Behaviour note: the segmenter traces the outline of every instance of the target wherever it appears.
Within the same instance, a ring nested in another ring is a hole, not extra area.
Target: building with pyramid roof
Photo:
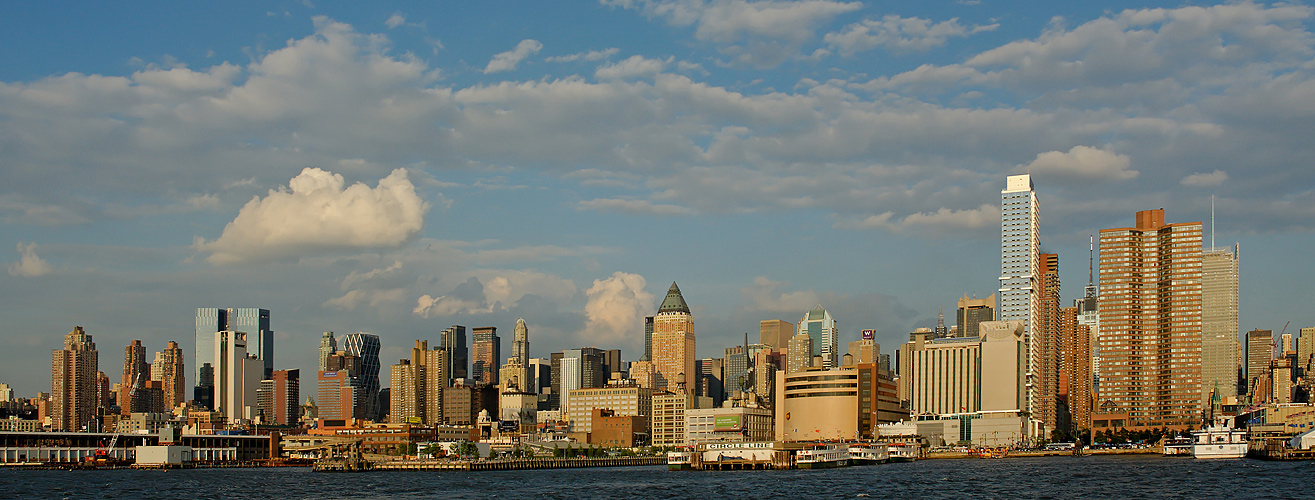
[[[675,282],[673,282],[653,319],[652,347],[653,389],[682,393],[692,393],[697,384],[694,323],[688,306]]]

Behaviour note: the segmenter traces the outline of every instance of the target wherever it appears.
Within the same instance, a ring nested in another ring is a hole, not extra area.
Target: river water
[[[907,498],[930,499],[986,498],[1158,498],[1315,499],[1315,462],[1270,462],[1245,459],[1205,460],[1151,456],[1089,456],[1075,457],[1017,458],[998,460],[935,460],[822,470],[697,472],[670,472],[663,466],[553,470],[466,472],[376,472],[349,474],[315,473],[306,468],[78,471],[34,471],[0,470],[0,498],[307,499],[442,498],[755,498]]]

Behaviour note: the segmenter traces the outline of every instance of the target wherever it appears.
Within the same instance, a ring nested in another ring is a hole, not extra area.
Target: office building
[[[562,417],[572,423],[573,432],[582,433],[592,432],[592,417],[595,409],[611,409],[617,416],[643,416],[647,420],[652,414],[652,406],[653,390],[632,385],[630,386],[614,386],[574,389],[567,393],[569,413]]]
[[[795,325],[787,321],[778,319],[760,321],[760,343],[768,346],[772,349],[782,349],[786,348],[789,341],[795,334]]]
[[[1077,311],[1077,324],[1088,328],[1089,337],[1085,348],[1090,352],[1090,380],[1086,382],[1089,384],[1091,397],[1094,403],[1099,387],[1099,378],[1100,354],[1098,349],[1099,323],[1098,300],[1098,292],[1094,280],[1094,237],[1089,237],[1089,279],[1082,298],[1074,300],[1074,306]],[[1081,421],[1089,424],[1089,419]]]
[[[512,357],[518,360],[522,363],[528,363],[531,358],[530,348],[530,344],[528,336],[528,328],[524,319],[520,317],[515,324],[514,331]]]
[[[533,387],[536,394],[545,395],[551,391],[551,360],[543,358],[530,358],[526,368],[529,387]]]
[[[328,357],[338,351],[337,342],[332,331],[326,331],[322,333],[319,350],[317,371],[328,371],[327,365]]]
[[[700,379],[700,390],[699,395],[711,398],[714,405],[719,405],[726,399],[725,390],[725,362],[724,358],[706,358],[698,361],[698,368]]]
[[[654,389],[675,392],[693,393],[696,370],[694,322],[688,306],[675,282],[673,282],[654,317],[652,343],[652,360],[654,372]]]
[[[496,327],[478,327],[472,329],[471,368],[471,378],[476,381],[488,385],[498,385],[498,378],[501,359],[500,337],[496,334]]]
[[[360,367],[357,373],[358,381],[358,401],[360,418],[375,421],[381,421],[383,417],[380,413],[381,407],[378,397],[380,386],[379,372],[381,367],[379,356],[381,345],[379,336],[368,333],[359,332],[346,335],[343,339],[343,351],[349,355],[359,358]]]
[[[1022,411],[1024,400],[1023,324],[1020,320],[984,322],[979,323],[981,337],[934,339],[931,332],[915,334],[913,339],[900,348],[900,392],[908,402],[910,413],[915,416],[966,413],[985,411]]]
[[[1167,428],[1175,430],[1198,426],[1203,414],[1201,371],[1202,224],[1198,222],[1168,224],[1162,209],[1137,212],[1135,227],[1104,229],[1100,231],[1100,331],[1098,345],[1100,356],[1100,384],[1097,407],[1106,412],[1126,412],[1128,429]]]
[[[151,365],[151,380],[160,382],[162,387],[164,404],[166,409],[171,409],[184,402],[187,396],[185,380],[184,353],[176,341],[169,341],[165,350],[156,353],[154,360]]]
[[[1026,382],[1025,411],[1033,416],[1033,429],[1028,430],[1031,435],[1040,435],[1042,423],[1037,417],[1042,414],[1038,379],[1041,374],[1041,319],[1040,268],[1039,205],[1030,175],[1007,176],[1006,188],[1002,190],[1001,223],[1002,248],[999,296],[1000,308],[998,316],[1000,320],[1020,320],[1024,322],[1025,364]]]
[[[216,407],[214,409],[222,414],[231,424],[255,418],[259,409],[257,404],[256,393],[264,374],[263,362],[247,351],[247,333],[225,330],[214,334],[213,344],[215,356],[213,365],[215,376],[214,394]]]
[[[270,382],[270,402],[264,414],[265,421],[277,425],[293,426],[298,424],[300,419],[300,409],[299,370],[294,368],[289,370],[275,370],[272,374],[272,378],[261,383]]]
[[[146,356],[146,350],[140,340],[132,340],[129,345],[125,347],[125,353],[118,401],[121,408],[121,414],[126,416],[134,412],[150,412],[148,398],[141,398],[134,402],[134,397],[146,387],[146,383],[150,380],[150,366]]]
[[[52,429],[56,431],[79,431],[94,423],[98,407],[96,398],[97,392],[98,354],[91,335],[87,334],[79,325],[64,337],[64,349],[52,351],[52,390],[49,404]],[[99,427],[88,430],[100,431]]]
[[[749,357],[745,346],[733,346],[724,349],[724,371],[723,388],[728,398],[732,397],[737,393],[745,391],[751,384],[749,369]]]
[[[1260,381],[1269,379],[1269,370],[1271,362],[1274,358],[1274,340],[1272,330],[1265,330],[1256,329],[1246,332],[1245,357],[1245,373],[1247,388],[1247,392],[1252,403],[1258,403],[1264,400],[1255,398],[1255,388]]]
[[[787,372],[792,373],[801,372],[812,365],[813,357],[812,353],[813,349],[812,338],[807,333],[801,332],[790,339],[788,347],[787,360]]]
[[[1202,382],[1203,400],[1209,401],[1212,391],[1222,400],[1238,395],[1237,381],[1239,350],[1239,271],[1238,246],[1231,249],[1224,248],[1205,251],[1202,257]]]
[[[774,440],[773,415],[771,409],[755,406],[689,408],[685,412],[684,444],[688,446],[710,443],[749,442],[766,442]]]
[[[261,360],[264,372],[262,379],[270,378],[274,369],[274,333],[270,327],[270,313],[269,309],[253,308],[229,308],[226,315],[227,323],[225,329],[236,331],[246,332],[249,346],[248,353]]]
[[[469,350],[466,335],[466,327],[459,325],[453,325],[441,332],[441,341],[443,350],[448,354],[449,358],[446,364],[449,370],[449,380],[447,385],[451,386],[456,379],[463,379],[469,377]]]
[[[652,361],[652,339],[654,324],[654,316],[648,316],[644,318],[644,353],[640,361]]]
[[[978,326],[982,321],[995,321],[996,297],[995,293],[983,299],[969,298],[967,294],[958,300],[956,318],[956,337],[979,337],[979,330]]]
[[[261,379],[267,379],[273,373],[274,359],[274,347],[273,332],[270,326],[270,310],[255,308],[198,308],[196,312],[195,331],[195,356],[194,385],[193,399],[205,407],[214,408],[218,404],[214,399],[214,384],[217,368],[210,361],[216,359],[214,348],[215,333],[222,331],[238,331],[246,333],[251,339],[249,354],[261,360],[264,372]]]
[[[317,377],[318,387],[318,415],[320,419],[344,421],[355,418],[360,418],[359,411],[358,397],[361,393],[358,386],[358,380],[349,369],[344,368],[319,372]]]
[[[822,367],[829,369],[838,367],[840,363],[839,359],[838,330],[836,322],[832,316],[818,304],[816,308],[806,313],[798,324],[797,332],[807,334],[812,340],[812,356],[822,356]]]

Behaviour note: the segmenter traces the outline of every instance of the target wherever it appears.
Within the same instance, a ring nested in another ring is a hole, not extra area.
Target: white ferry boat
[[[841,467],[849,465],[850,452],[847,445],[835,444],[813,444],[799,450],[796,454],[796,466],[801,469],[808,469]]]
[[[680,470],[689,470],[693,468],[693,458],[697,452],[691,451],[671,451],[667,453],[667,459],[669,470],[673,471]]]
[[[1199,459],[1214,458],[1241,458],[1247,455],[1248,449],[1245,430],[1233,428],[1227,420],[1220,420],[1198,431],[1192,433],[1194,440],[1192,452],[1194,457]]]
[[[888,446],[884,443],[851,443],[848,447],[850,465],[868,465],[886,463],[889,459]]]
[[[1192,456],[1193,452],[1195,440],[1191,437],[1187,437],[1177,436],[1179,437],[1168,438],[1164,441],[1163,448],[1163,456]]]
[[[919,446],[917,443],[905,442],[889,443],[889,462],[911,462],[916,460],[918,456]]]

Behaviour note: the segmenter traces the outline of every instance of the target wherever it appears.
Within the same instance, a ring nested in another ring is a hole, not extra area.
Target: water
[[[1251,460],[1200,460],[1151,456],[1014,458],[1001,460],[927,460],[908,463],[821,470],[700,472],[668,472],[664,466],[554,470],[473,472],[376,472],[352,474],[313,473],[306,468],[82,471],[0,471],[0,498],[317,499],[432,498],[756,498],[858,498],[865,493],[871,498],[955,499],[962,498],[1178,498],[1195,500],[1205,498],[1311,498],[1308,484],[1315,478],[1315,462],[1270,462]]]

